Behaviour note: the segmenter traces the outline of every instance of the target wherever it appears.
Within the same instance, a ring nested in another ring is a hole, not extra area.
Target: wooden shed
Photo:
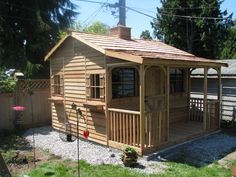
[[[89,140],[105,145],[121,149],[128,145],[133,147],[141,154],[145,154],[170,145],[188,140],[195,137],[214,131],[220,128],[219,118],[221,94],[219,88],[217,99],[211,101],[207,97],[207,72],[209,68],[214,68],[217,72],[218,84],[218,89],[221,83],[221,67],[228,65],[223,63],[198,57],[158,41],[150,41],[131,39],[131,35],[130,28],[119,26],[112,29],[110,35],[102,35],[83,33],[71,31],[49,52],[45,59],[50,61],[52,113],[52,128],[59,129],[66,121],[76,125],[77,118],[75,111],[71,110],[72,103],[77,104],[80,108],[85,116],[85,120],[80,119],[79,132],[81,136],[87,124],[90,132]],[[204,99],[191,99],[190,92],[190,72],[196,68],[204,68]]]

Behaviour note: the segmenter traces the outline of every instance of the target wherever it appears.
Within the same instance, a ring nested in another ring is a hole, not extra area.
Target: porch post
[[[205,131],[207,128],[207,119],[208,115],[207,117],[208,112],[208,108],[207,108],[208,106],[207,101],[208,85],[208,78],[207,80],[208,73],[208,69],[206,66],[204,69],[204,99],[203,114],[203,127]]]
[[[169,66],[167,66],[166,69],[166,101],[167,115],[167,141],[169,141],[169,130],[170,132],[169,123],[169,104],[170,98],[169,100],[170,90],[170,77],[168,76],[170,76],[169,72],[170,74],[169,70]]]
[[[191,92],[191,71],[189,67],[187,74],[188,72],[187,77],[188,77],[187,82],[188,80],[187,87],[188,101],[188,120],[190,121],[191,120],[190,107]]]
[[[216,91],[218,91],[217,95],[218,93],[219,108],[219,127],[217,128],[220,128],[221,119],[222,119],[221,115],[222,103],[222,85],[221,72],[221,68],[220,66],[217,70],[218,78],[218,90]]]
[[[110,119],[108,109],[110,97],[109,99],[109,91],[112,91],[109,89],[109,85],[110,81],[109,82],[110,75],[110,71],[107,65],[106,66],[105,82],[105,104],[106,102],[105,108],[106,122],[106,126],[107,142],[107,146],[109,146],[110,134]]]
[[[144,82],[145,74],[144,65],[140,65],[139,75],[140,81],[139,85],[140,95],[139,93],[140,97],[140,140],[141,150],[141,154],[143,154],[145,138],[144,122],[145,112],[144,104],[145,92],[145,80]]]

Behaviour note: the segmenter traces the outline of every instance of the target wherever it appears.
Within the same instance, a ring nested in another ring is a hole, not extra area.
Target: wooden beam
[[[106,65],[109,67],[115,67],[128,66],[132,66],[137,64],[133,62],[123,62],[121,63],[111,63]]]
[[[169,141],[169,131],[170,131],[169,129],[170,125],[169,127],[170,121],[170,112],[169,114],[170,110],[170,102],[169,104],[170,98],[170,77],[169,66],[167,66],[166,69],[166,99],[167,103],[166,101],[167,115],[167,141]]]
[[[105,108],[106,122],[106,126],[107,142],[107,146],[109,146],[110,134],[110,119],[109,115],[108,108],[110,102],[109,95],[109,90],[110,92],[112,91],[109,86],[110,81],[109,79],[110,71],[106,63],[106,58],[104,55],[105,64],[106,68],[105,69]]]
[[[167,65],[173,67],[182,67],[180,68],[187,67],[195,68],[208,67],[222,67],[220,66],[228,67],[228,65],[229,64],[225,63],[210,61],[203,61],[185,60],[170,59],[154,58],[147,58],[143,57],[143,63],[146,65]]]
[[[208,86],[208,79],[207,77],[208,73],[208,69],[206,66],[204,69],[204,99],[203,114],[203,127],[205,131],[207,128],[207,119],[208,115],[207,117],[208,112],[207,105],[207,94],[208,90],[207,92]]]
[[[130,54],[123,52],[116,51],[106,50],[105,53],[106,56],[112,57],[125,60],[128,61],[130,61],[136,63],[142,64],[143,62],[143,58],[140,56],[138,56]]]
[[[187,87],[188,101],[188,116],[189,114],[188,119],[189,121],[190,119],[190,105],[191,91],[191,69],[188,69],[187,76]]]
[[[221,115],[222,105],[222,86],[221,71],[221,67],[217,69],[218,79],[218,91],[217,95],[218,93],[219,108],[219,127],[217,128],[220,128],[221,119],[222,119]]]
[[[139,75],[140,81],[139,85],[140,91],[140,141],[141,147],[141,151],[142,153],[144,149],[145,135],[144,127],[145,127],[144,123],[145,111],[145,106],[144,102],[145,96],[145,72],[144,65],[140,65]]]

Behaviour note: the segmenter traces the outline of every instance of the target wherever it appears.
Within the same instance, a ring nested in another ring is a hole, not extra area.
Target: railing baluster
[[[110,108],[112,109],[108,109],[109,120],[110,124],[110,135],[109,140],[118,142],[123,144],[127,144],[133,146],[140,147],[140,113],[135,111],[130,111],[130,114],[128,110],[122,110],[116,109]]]
[[[129,121],[130,133],[130,137],[129,140],[130,138],[129,145],[133,144],[132,143],[132,124],[131,115],[129,113]]]
[[[126,135],[125,137],[126,132],[125,125],[125,114],[126,116],[125,112],[122,117],[123,127],[122,125],[123,133],[123,139],[122,143],[123,143],[127,142],[125,140]]]

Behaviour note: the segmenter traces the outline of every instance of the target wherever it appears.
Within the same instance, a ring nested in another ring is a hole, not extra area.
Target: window
[[[63,76],[61,75],[54,75],[52,82],[53,83],[52,86],[53,87],[52,90],[52,94],[55,95],[63,95]]]
[[[170,69],[170,93],[180,93],[184,92],[184,70],[182,69]]]
[[[117,68],[112,70],[112,98],[117,98],[130,97],[137,96],[138,94],[138,87],[137,83],[138,79],[137,78],[138,74],[136,70],[133,68]]]
[[[91,98],[100,98],[100,79],[99,74],[93,74],[89,77],[92,77],[90,78],[91,80]]]
[[[105,79],[104,74],[90,74],[86,76],[86,97],[89,99],[100,99],[98,100],[104,99],[105,91],[105,86],[104,88],[105,81],[104,83]]]

